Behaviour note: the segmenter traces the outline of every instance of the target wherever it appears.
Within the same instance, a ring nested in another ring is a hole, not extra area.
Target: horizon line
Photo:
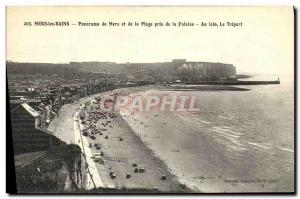
[[[145,62],[128,62],[130,61],[124,62],[106,61],[77,61],[59,62],[38,62],[34,61],[24,62],[20,61],[6,60],[6,62],[17,63],[28,63],[39,64],[37,63],[44,64],[63,64],[80,63],[106,63],[123,64],[137,64],[154,63],[172,63],[177,61],[175,60],[181,61],[179,60],[185,61],[182,63],[191,63],[195,62],[210,63],[218,63],[231,65],[235,66],[234,64],[230,63],[221,62],[215,61],[197,61],[182,59],[174,59],[167,61],[163,61]]]

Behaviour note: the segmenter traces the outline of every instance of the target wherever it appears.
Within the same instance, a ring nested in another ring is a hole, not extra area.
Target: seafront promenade
[[[86,166],[86,168],[88,172],[87,176],[86,189],[89,190],[96,188],[103,187],[103,183],[101,179],[97,169],[95,163],[92,158],[93,156],[91,149],[89,148],[89,144],[87,140],[84,136],[81,135],[80,126],[80,125],[78,121],[78,112],[76,111],[73,118],[74,124],[74,128],[75,140],[76,144],[80,147],[83,154],[84,159]]]

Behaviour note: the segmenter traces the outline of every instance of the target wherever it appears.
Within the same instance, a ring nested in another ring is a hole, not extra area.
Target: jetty
[[[188,82],[184,84],[189,84],[206,85],[259,85],[276,84],[280,84],[280,79],[273,81],[242,81],[236,80],[216,81],[202,81],[190,83]]]

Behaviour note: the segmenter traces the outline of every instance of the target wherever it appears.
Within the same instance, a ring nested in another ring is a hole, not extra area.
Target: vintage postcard
[[[294,8],[286,6],[218,7],[181,6],[7,6],[6,11],[6,63],[8,94],[7,153],[13,161],[17,193],[84,193],[89,194],[120,193],[294,193],[295,180],[294,137],[295,132],[294,51]]]

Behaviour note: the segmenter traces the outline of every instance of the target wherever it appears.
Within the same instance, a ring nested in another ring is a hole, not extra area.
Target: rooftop
[[[21,106],[29,113],[34,117],[38,117],[39,115],[39,113],[26,103],[21,104]]]

